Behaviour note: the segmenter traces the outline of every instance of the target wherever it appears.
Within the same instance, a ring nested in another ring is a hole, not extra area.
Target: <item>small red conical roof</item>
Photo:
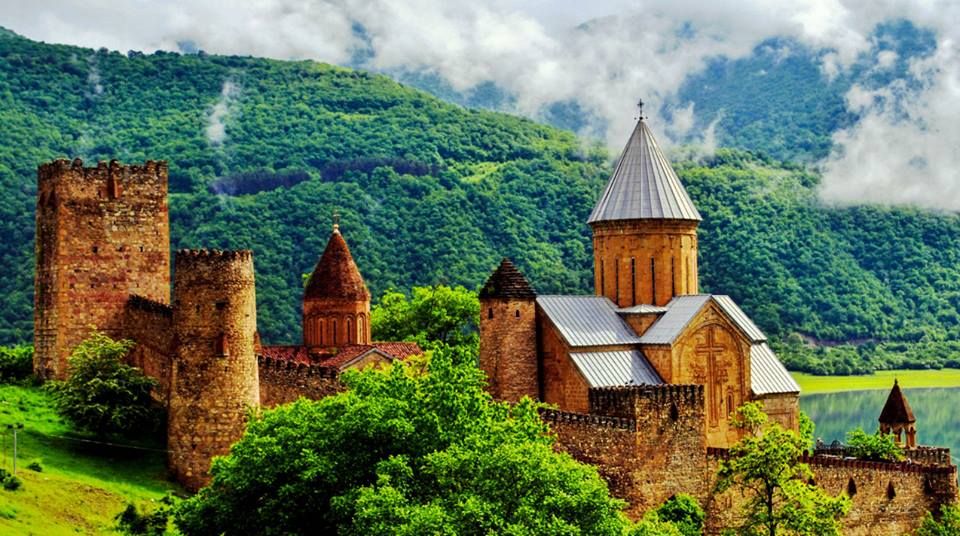
[[[879,422],[885,424],[895,424],[914,423],[916,419],[906,398],[899,386],[896,379],[894,385],[883,408],[879,418]]]
[[[479,292],[479,298],[505,298],[536,299],[536,293],[521,273],[509,259],[503,258],[499,266],[493,273]]]
[[[361,301],[370,301],[370,294],[360,273],[352,257],[348,246],[338,229],[338,225],[335,225],[327,245],[320,259],[316,265],[310,277],[304,293],[304,300],[315,299],[331,299]]]

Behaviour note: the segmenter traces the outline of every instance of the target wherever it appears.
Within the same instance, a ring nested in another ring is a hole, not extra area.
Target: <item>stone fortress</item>
[[[615,495],[628,501],[628,513],[635,518],[678,493],[691,493],[706,507],[710,535],[736,523],[737,492],[713,493],[717,465],[741,434],[730,422],[735,409],[746,401],[760,401],[772,419],[789,429],[798,430],[799,388],[768,345],[764,334],[729,296],[698,294],[697,229],[701,217],[643,119],[639,120],[589,221],[593,234],[595,296],[539,296],[512,263],[505,259],[481,289],[480,360],[493,397],[514,402],[525,395],[557,407],[541,414],[558,436],[558,446],[580,460],[596,465]],[[139,166],[58,160],[38,167],[34,370],[41,379],[65,378],[70,350],[96,327],[111,336],[136,341],[129,360],[159,382],[154,397],[168,409],[169,468],[178,481],[192,491],[206,484],[211,457],[226,453],[243,432],[248,408],[275,406],[303,396],[314,400],[340,391],[342,370],[401,359],[421,352],[414,343],[370,342],[370,295],[337,224],[306,286],[303,301],[303,344],[292,346],[263,346],[257,333],[253,254],[249,251],[180,250],[174,257],[172,290],[166,163],[149,161]],[[897,385],[881,414],[882,426],[906,442],[908,462],[886,463],[851,460],[841,449],[822,448],[804,459],[814,470],[816,483],[831,493],[846,492],[853,500],[853,510],[845,521],[849,534],[903,534],[916,528],[924,514],[957,499],[957,472],[947,449],[916,446],[915,418]]]
[[[316,399],[340,391],[339,373],[345,369],[390,361],[422,352],[415,343],[370,341],[370,296],[337,223],[304,291],[303,344],[295,346],[261,346],[258,335],[253,256],[250,251],[180,250],[175,255],[172,298],[166,163],[148,161],[142,166],[123,166],[115,162],[85,168],[80,160],[59,160],[39,167],[36,221],[35,336],[34,370],[40,379],[64,379],[70,351],[89,334],[93,326],[115,338],[129,338],[136,343],[129,360],[159,382],[153,396],[168,409],[169,468],[177,480],[192,491],[206,484],[211,457],[224,454],[244,432],[248,407],[268,407],[306,397]]]

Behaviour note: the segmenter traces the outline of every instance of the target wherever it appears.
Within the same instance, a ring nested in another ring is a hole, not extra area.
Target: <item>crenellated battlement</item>
[[[258,364],[261,371],[270,370],[282,371],[299,375],[305,377],[315,377],[333,379],[338,379],[340,372],[338,368],[313,365],[302,363],[260,355],[258,358]]]
[[[843,458],[835,456],[803,453],[797,461],[815,467],[835,468],[864,469],[875,471],[881,471],[907,473],[918,473],[938,475],[947,475],[956,473],[956,467],[931,464],[918,463],[911,460],[900,461],[896,462],[864,460],[849,458]],[[707,447],[707,457],[723,460],[731,459],[730,450],[721,448]]]
[[[636,420],[632,419],[599,415],[574,413],[548,409],[540,409],[539,412],[541,419],[552,424],[569,424],[590,427],[615,428],[635,432],[637,428]]]
[[[42,182],[68,176],[89,181],[104,179],[110,176],[122,176],[131,180],[162,179],[166,180],[168,172],[168,166],[166,161],[147,160],[142,164],[123,164],[116,160],[111,160],[110,162],[98,161],[96,166],[89,166],[85,167],[82,159],[78,158],[71,161],[66,159],[58,159],[38,166],[38,180]]]
[[[139,295],[130,295],[127,302],[127,306],[130,308],[164,316],[173,318],[173,310],[171,306]]]
[[[238,259],[243,260],[248,258],[252,258],[253,253],[252,250],[230,250],[208,249],[181,249],[176,252],[176,257],[178,260],[182,259],[222,259],[229,260]]]

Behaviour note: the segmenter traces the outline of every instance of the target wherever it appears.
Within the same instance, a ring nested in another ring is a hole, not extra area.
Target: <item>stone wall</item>
[[[620,307],[628,307],[637,304],[666,305],[675,295],[698,294],[697,241],[696,233],[698,221],[651,220],[627,220],[623,221],[608,221],[591,224],[593,231],[595,293],[609,298]]]
[[[248,251],[182,251],[176,254],[174,315],[173,323],[176,348],[172,366],[168,423],[169,468],[187,489],[195,490],[209,482],[209,463],[214,456],[226,454],[232,444],[243,435],[249,409],[258,407],[260,401],[257,359],[254,352],[256,335],[256,302],[252,253]]]
[[[72,162],[61,160],[39,166],[36,220],[35,325],[34,369],[39,378],[63,379],[66,374],[66,360],[74,346],[87,337],[92,325],[113,337],[121,337],[127,299],[130,294],[137,294],[162,303],[169,303],[170,278],[169,222],[167,200],[167,167],[165,162],[148,161],[141,166],[124,166],[114,161],[86,168],[78,158]]]
[[[125,311],[124,330],[124,337],[135,341],[136,345],[128,357],[130,364],[139,368],[147,375],[158,381],[158,385],[152,392],[154,399],[165,406],[168,402],[171,368],[171,360],[174,353],[173,340],[173,307],[143,297],[134,295],[129,298]]]
[[[538,312],[538,327],[537,332],[540,364],[541,400],[546,403],[555,405],[565,411],[585,413],[589,410],[588,392],[589,386],[569,357],[570,349],[552,324],[542,312]],[[614,349],[615,348],[591,348],[591,351]]]
[[[260,404],[265,407],[270,407],[294,401],[301,397],[316,400],[335,394],[343,390],[343,386],[339,379],[339,371],[334,368],[321,367],[268,358],[260,356],[258,360],[260,392]]]
[[[485,372],[488,380],[488,390],[494,398],[514,402],[527,395],[533,399],[539,399],[539,376],[537,352],[536,317],[536,307],[534,299],[498,298],[482,298],[481,304],[479,367]]]

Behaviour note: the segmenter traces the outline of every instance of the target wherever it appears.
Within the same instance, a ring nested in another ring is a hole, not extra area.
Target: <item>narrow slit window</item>
[[[630,261],[631,269],[631,276],[630,274],[631,282],[631,305],[635,305],[637,300],[636,299],[636,263],[635,258],[632,257]]]

